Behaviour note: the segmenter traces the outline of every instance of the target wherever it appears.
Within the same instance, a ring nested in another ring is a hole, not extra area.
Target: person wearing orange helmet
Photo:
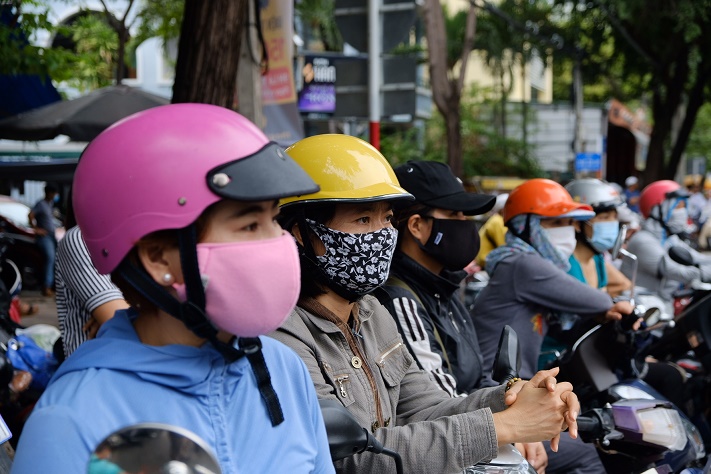
[[[643,189],[640,196],[640,211],[645,219],[641,230],[635,233],[628,243],[628,251],[637,256],[637,273],[636,284],[658,293],[660,297],[668,301],[672,300],[672,293],[682,285],[696,280],[711,281],[711,258],[694,250],[679,237],[689,230],[689,215],[687,205],[689,194],[680,184],[670,180],[660,180],[650,184]],[[672,246],[680,246],[686,248],[692,255],[697,265],[682,265],[673,261],[667,253]],[[625,259],[621,268],[622,272],[630,278],[633,272],[633,263]]]
[[[484,367],[493,363],[499,338],[504,325],[511,325],[521,337],[522,359],[521,377],[529,377],[536,371],[541,344],[551,322],[557,322],[559,314],[577,314],[582,316],[620,319],[622,313],[629,314],[632,309],[628,302],[614,303],[609,295],[582,283],[568,274],[569,260],[576,246],[574,221],[587,221],[595,215],[590,205],[575,202],[562,185],[547,179],[532,179],[512,190],[504,208],[504,220],[509,230],[506,244],[492,251],[487,258],[486,270],[490,275],[489,283],[476,300],[472,311],[484,359]]]
[[[477,298],[471,311],[484,360],[484,367],[491,367],[495,358],[500,335],[505,325],[509,325],[519,334],[521,351],[520,377],[527,378],[536,372],[542,344],[550,323],[572,324],[575,315],[605,319],[619,319],[633,310],[629,302],[614,303],[608,294],[588,286],[568,274],[570,257],[576,246],[575,222],[590,220],[595,214],[590,205],[575,202],[562,185],[547,179],[532,179],[514,189],[510,194],[503,210],[503,217],[508,230],[506,244],[492,251],[486,259],[486,270],[490,276],[490,281]],[[559,454],[548,452],[551,471],[581,474],[605,472],[594,447],[575,440],[565,439]]]

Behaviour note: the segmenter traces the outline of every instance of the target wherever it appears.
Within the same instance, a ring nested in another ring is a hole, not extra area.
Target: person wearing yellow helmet
[[[561,429],[570,424],[571,436],[578,436],[574,419],[580,406],[570,384],[555,382],[556,370],[538,372],[530,381],[499,386],[478,390],[466,397],[450,397],[415,363],[403,342],[392,317],[374,295],[386,281],[398,234],[391,224],[394,202],[413,199],[400,185],[392,169],[380,152],[362,140],[344,135],[320,135],[301,140],[285,151],[320,185],[320,192],[282,199],[280,224],[294,236],[299,248],[302,272],[302,285],[297,307],[282,326],[271,335],[296,351],[306,362],[319,397],[340,402],[389,449],[400,452],[405,472],[455,472],[496,456],[498,446],[518,441],[531,442],[552,439],[557,444]],[[337,462],[341,472],[383,472],[392,467],[388,458],[364,453]]]

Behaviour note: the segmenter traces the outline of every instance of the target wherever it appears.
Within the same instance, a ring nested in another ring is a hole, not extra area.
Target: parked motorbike
[[[636,380],[634,384],[620,383],[608,363],[604,354],[595,349],[595,336],[604,325],[598,325],[583,337],[568,356],[575,367],[562,361],[559,379],[571,381],[581,402],[582,414],[577,419],[579,433],[584,442],[595,443],[607,473],[679,472],[690,466],[695,467],[700,466],[705,453],[703,444],[697,430],[676,407],[643,382]],[[499,354],[505,356],[504,362],[497,360],[501,373],[509,372],[508,378],[518,373],[518,339],[513,329],[507,327],[501,337],[509,339],[510,350]],[[593,395],[593,391],[606,395],[606,399]],[[598,402],[598,406],[593,406],[593,400]],[[569,377],[563,375],[564,369]]]
[[[11,440],[11,445],[15,445],[25,421],[58,365],[51,351],[51,342],[59,336],[59,329],[45,325],[37,325],[30,328],[24,328],[9,316],[13,304],[19,306],[18,296],[22,286],[22,280],[17,266],[7,258],[7,250],[14,238],[4,233],[0,233],[0,414],[17,436]]]

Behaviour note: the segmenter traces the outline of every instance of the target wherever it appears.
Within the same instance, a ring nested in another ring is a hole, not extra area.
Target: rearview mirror
[[[669,247],[668,254],[673,261],[679,264],[686,266],[694,266],[696,263],[694,258],[690,251],[686,248],[682,246],[677,246]]]
[[[336,400],[328,399],[320,399],[319,402],[326,428],[330,451],[332,460],[336,461],[364,451],[368,448],[371,436],[366,429],[361,426],[355,418],[341,403]]]
[[[645,313],[643,317],[644,321],[647,326],[654,326],[660,321],[662,314],[661,310],[658,308],[649,308]]]
[[[621,249],[626,239],[627,233],[627,225],[623,224],[620,228],[617,238],[613,246],[610,250],[610,253],[613,260],[618,258]]]
[[[207,474],[221,474],[219,463],[206,442],[192,432],[176,426],[157,423],[141,423],[121,429],[111,434],[102,441],[93,452],[87,470],[87,474],[95,474],[109,472],[119,472],[151,474],[192,474],[196,473]]]
[[[520,347],[517,334],[514,329],[507,325],[503,329],[501,334],[497,353],[492,371],[492,379],[500,383],[503,383],[513,378],[518,377],[521,365],[521,356]]]

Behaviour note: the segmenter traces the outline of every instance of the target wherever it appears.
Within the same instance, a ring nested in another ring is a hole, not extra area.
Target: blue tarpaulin
[[[37,75],[17,74],[8,74],[4,70],[0,77],[0,118],[8,117],[58,101],[62,99],[48,77],[41,77]],[[17,19],[10,5],[2,5],[0,9],[0,23],[2,28],[14,28],[17,35],[22,35],[21,30],[14,25]],[[26,43],[24,36],[19,36],[20,41]]]

